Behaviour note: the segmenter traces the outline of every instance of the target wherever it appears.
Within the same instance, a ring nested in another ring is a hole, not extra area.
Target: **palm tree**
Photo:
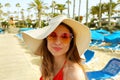
[[[94,19],[96,14],[98,16],[99,15],[98,11],[99,13],[99,6],[92,6],[90,10],[90,14],[94,15],[93,16]]]
[[[52,5],[49,6],[52,8],[52,18],[54,16],[55,12],[56,2],[52,0]]]
[[[27,13],[28,11],[27,18],[30,18],[30,9],[32,8],[27,8]]]
[[[33,8],[37,10],[38,18],[38,27],[41,27],[41,15],[43,6],[43,2],[40,0],[34,0],[34,2],[32,2],[29,4],[30,8]]]
[[[108,17],[109,27],[111,27],[111,19],[112,7],[112,0],[110,0],[109,7],[109,12]]]
[[[18,16],[16,17],[18,20],[18,25],[20,28],[19,16],[20,11],[19,10],[21,6],[20,7],[20,3],[17,3],[16,6],[18,9]]]
[[[48,16],[48,13],[45,11],[50,9],[49,8],[48,6],[45,6],[43,7],[44,11],[42,11],[42,15]]]
[[[18,22],[19,20],[19,8],[21,7],[19,2],[18,4],[17,2],[16,6],[18,9]]]
[[[10,6],[10,3],[6,3],[5,6],[5,7],[10,8],[11,4]]]
[[[69,7],[71,7],[69,5],[72,3],[70,2],[72,1],[68,0],[65,2],[68,4],[68,17],[70,17],[70,12],[69,9],[70,11]]]
[[[75,19],[75,0],[73,0],[73,19]]]
[[[0,10],[0,20],[3,18],[1,17],[3,12],[4,11]]]
[[[118,0],[117,3],[118,6],[120,6],[120,1],[120,0]],[[120,7],[119,8],[117,12],[120,13]]]
[[[86,0],[86,26],[88,26],[88,0]]]
[[[8,8],[7,14],[8,12],[8,16],[9,18],[9,13],[10,13],[9,9],[10,7],[10,3],[6,3],[5,6],[6,7]]]
[[[3,6],[0,2],[0,20],[3,12],[1,9]]]
[[[0,10],[3,6],[0,2]]]
[[[79,0],[79,4],[78,13],[78,21],[80,21],[80,12],[81,4],[81,0]]]
[[[116,1],[119,3],[120,3],[120,0]]]
[[[24,22],[24,9],[22,7],[21,12],[21,17]]]
[[[15,11],[12,13],[16,16],[15,17],[13,17],[17,19],[16,14],[17,16],[17,11]]]
[[[54,8],[60,11],[60,14],[63,14],[63,10],[67,9],[65,6],[65,4],[56,4],[56,8]]]
[[[99,7],[99,27],[101,27],[101,0],[100,0]]]
[[[115,12],[115,10],[114,10],[117,5],[116,3],[112,2],[112,0],[110,0],[110,2],[106,4],[104,4],[104,11],[108,13],[108,20],[109,24],[108,24],[110,28],[111,24],[111,20],[110,22],[111,14],[112,16]]]

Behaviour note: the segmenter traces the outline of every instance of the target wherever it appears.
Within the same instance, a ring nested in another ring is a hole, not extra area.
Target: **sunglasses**
[[[73,37],[74,36],[70,33],[64,33],[60,35],[60,38],[55,32],[53,32],[49,35],[48,35],[47,39],[50,41],[55,42],[57,39],[59,37],[60,41],[64,43],[68,43]]]

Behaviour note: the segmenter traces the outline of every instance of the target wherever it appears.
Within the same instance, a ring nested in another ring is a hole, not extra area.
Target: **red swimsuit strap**
[[[63,69],[65,65],[67,61],[67,60],[65,60],[63,65],[62,67]]]
[[[63,80],[63,69],[67,61],[65,59],[65,61],[61,69],[60,70],[55,76],[53,80]]]
[[[53,80],[63,80],[63,69],[67,61],[66,59],[62,67],[59,71],[55,76]],[[40,79],[41,80],[43,80],[41,76]]]

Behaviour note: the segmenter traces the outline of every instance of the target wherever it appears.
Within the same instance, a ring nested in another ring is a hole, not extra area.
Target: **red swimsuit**
[[[63,69],[65,65],[66,61],[65,61],[63,66],[57,74],[53,79],[54,80],[63,80]],[[41,76],[40,80],[43,80]]]

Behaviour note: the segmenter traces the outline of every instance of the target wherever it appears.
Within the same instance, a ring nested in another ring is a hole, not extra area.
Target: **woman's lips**
[[[63,48],[58,47],[54,47],[52,48],[56,51],[59,51]]]

